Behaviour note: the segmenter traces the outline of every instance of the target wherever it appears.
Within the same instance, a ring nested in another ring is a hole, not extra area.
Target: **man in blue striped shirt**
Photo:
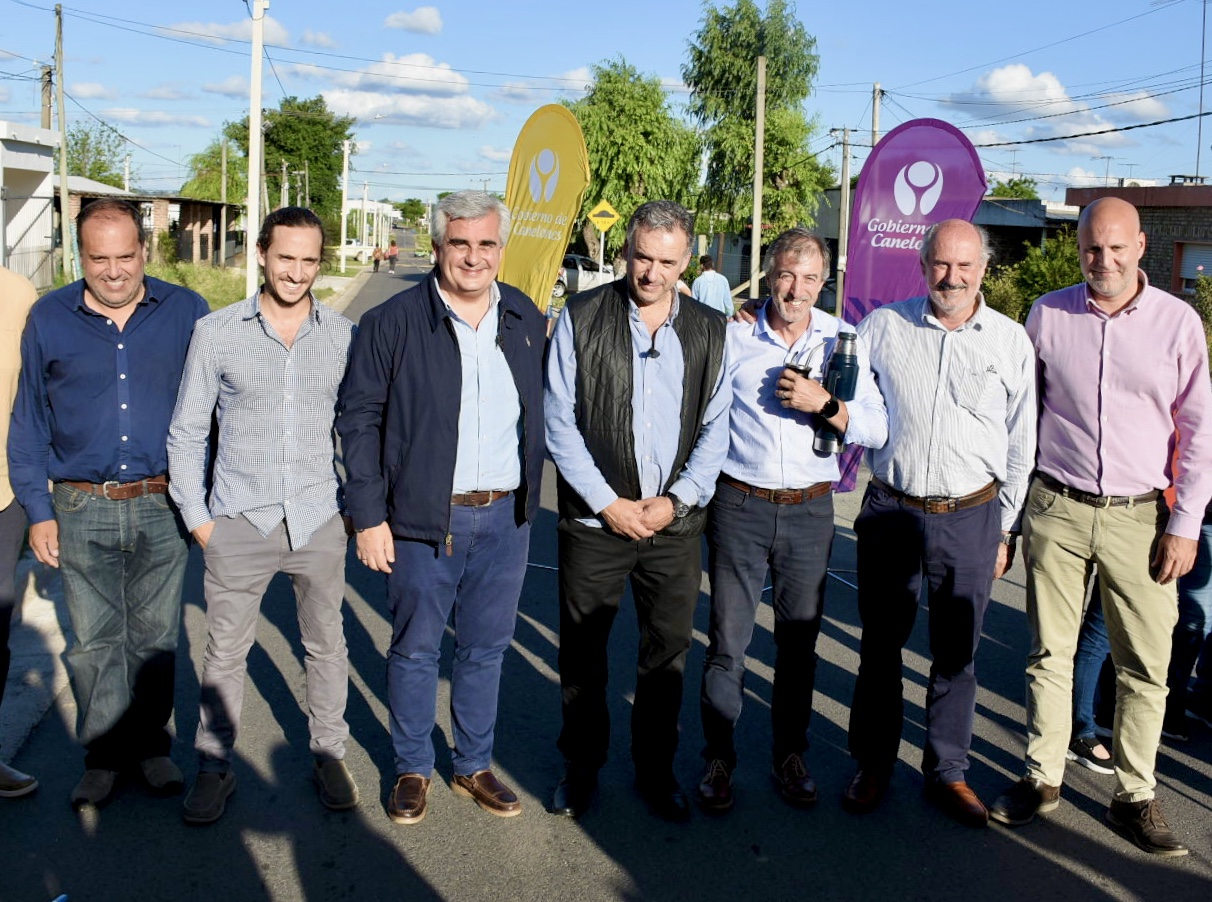
[[[265,219],[256,246],[265,281],[258,294],[200,320],[191,343],[167,443],[173,495],[187,527],[204,550],[208,638],[203,664],[199,726],[195,738],[200,773],[184,804],[184,819],[192,824],[218,821],[237,782],[230,765],[241,712],[247,655],[253,643],[262,596],[274,574],[284,571],[293,581],[304,648],[313,771],[323,804],[336,811],[356,807],[359,793],[342,760],[349,729],[344,719],[348,684],[348,663],[342,616],[347,539],[334,464],[333,426],[338,390],[347,365],[354,324],[314,299],[311,293],[321,262],[325,234],[319,218],[310,210],[291,206],[274,211]],[[206,495],[207,446],[213,414],[218,414],[219,432],[211,495]]]

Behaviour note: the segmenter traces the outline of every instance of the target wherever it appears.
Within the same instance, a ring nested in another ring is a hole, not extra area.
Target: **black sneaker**
[[[1107,758],[1101,758],[1095,755],[1095,750],[1101,750],[1107,755],[1105,747],[1096,739],[1076,738],[1070,744],[1066,753],[1066,758],[1096,773],[1113,776],[1114,772],[1109,754]]]
[[[1205,700],[1197,697],[1192,693],[1188,699],[1186,714],[1190,717],[1201,722],[1207,727],[1212,728],[1212,699]]]
[[[1164,857],[1180,857],[1188,854],[1188,848],[1179,841],[1163,817],[1158,803],[1154,798],[1140,802],[1112,802],[1105,816],[1105,820],[1112,828],[1146,852]]]
[[[1162,737],[1173,742],[1188,742],[1190,738],[1190,730],[1188,721],[1185,714],[1177,713],[1165,717],[1161,732]]]

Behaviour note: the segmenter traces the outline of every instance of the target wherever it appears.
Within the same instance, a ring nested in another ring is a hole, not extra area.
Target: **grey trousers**
[[[300,631],[304,648],[311,752],[320,757],[342,759],[349,732],[344,716],[348,691],[348,658],[342,618],[347,538],[341,516],[335,516],[315,533],[306,546],[291,550],[284,522],[265,537],[243,517],[218,517],[205,552],[205,590],[208,636],[201,684],[200,717],[195,743],[202,772],[224,772],[230,767],[243,701],[246,660],[253,643],[262,597],[272,577],[279,571],[290,576],[295,593]]]

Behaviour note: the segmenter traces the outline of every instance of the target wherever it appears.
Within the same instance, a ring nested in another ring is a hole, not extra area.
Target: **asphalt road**
[[[550,816],[542,809],[560,772],[556,609],[554,481],[550,467],[512,649],[505,660],[496,750],[496,772],[519,792],[526,809],[518,819],[495,819],[451,792],[446,699],[439,702],[438,769],[425,823],[395,827],[383,813],[393,775],[388,736],[383,654],[390,632],[382,579],[349,557],[346,626],[351,662],[348,763],[363,792],[359,809],[336,814],[321,807],[310,779],[301,649],[288,582],[280,577],[272,584],[252,654],[236,771],[240,783],[223,819],[212,827],[187,827],[180,818],[180,799],[155,799],[132,780],[97,817],[80,819],[66,803],[82,764],[72,731],[75,712],[66,693],[18,754],[15,765],[39,774],[43,788],[29,799],[0,802],[0,902],[45,902],[64,892],[73,900],[458,900],[781,900],[804,899],[1001,900],[1208,899],[1212,886],[1212,731],[1201,730],[1183,747],[1163,747],[1159,760],[1159,796],[1172,823],[1193,849],[1188,858],[1161,862],[1136,851],[1101,823],[1113,779],[1071,767],[1061,809],[1025,828],[975,831],[958,826],[922,802],[920,773],[927,639],[922,616],[906,652],[906,712],[901,757],[886,804],[866,818],[842,812],[837,800],[853,769],[844,746],[860,634],[853,589],[853,521],[859,495],[839,496],[833,566],[821,639],[810,765],[822,792],[815,810],[800,811],[781,803],[767,776],[773,647],[771,610],[762,604],[749,662],[746,707],[738,730],[737,808],[722,818],[696,814],[686,826],[654,820],[633,791],[628,752],[628,724],[637,637],[633,613],[625,604],[611,637],[613,740],[598,805],[579,823]],[[996,588],[977,662],[981,681],[970,783],[988,802],[1020,773],[1023,744],[1023,667],[1027,643],[1020,564]],[[185,618],[177,676],[174,758],[193,776],[192,738],[197,722],[198,664],[205,639],[200,558],[195,552],[187,578]],[[697,698],[707,624],[707,594],[700,599],[688,669],[677,771],[686,788],[692,788],[701,770]],[[411,283],[423,269],[402,254],[397,276],[371,275],[347,308],[352,318]]]

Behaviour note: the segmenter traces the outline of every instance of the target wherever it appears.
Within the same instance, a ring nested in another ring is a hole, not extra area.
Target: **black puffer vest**
[[[577,360],[576,423],[589,452],[610,487],[620,497],[639,501],[640,483],[633,438],[633,345],[628,320],[627,284],[625,278],[578,295],[568,302],[565,312],[573,316],[574,346]],[[683,393],[678,449],[667,483],[661,487],[662,494],[677,479],[699,437],[706,408],[722,366],[726,321],[721,315],[684,296],[671,326],[681,344],[684,360]],[[561,518],[588,518],[596,515],[561,476],[558,481],[558,507]],[[695,506],[687,517],[674,521],[659,534],[671,536],[694,536],[703,533],[707,509]]]

